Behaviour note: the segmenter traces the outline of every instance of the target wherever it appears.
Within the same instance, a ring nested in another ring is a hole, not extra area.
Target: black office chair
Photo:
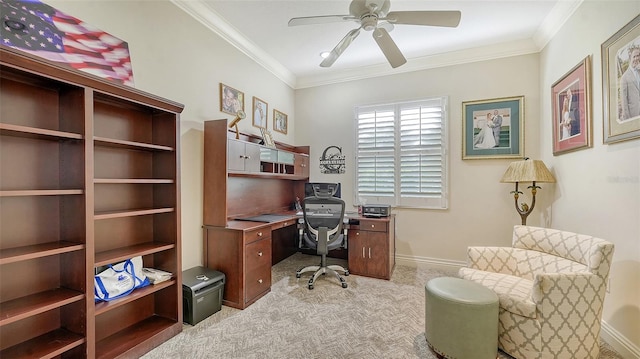
[[[316,279],[321,275],[328,273],[333,274],[340,282],[343,288],[347,288],[347,282],[337,271],[343,272],[345,276],[349,275],[348,270],[339,265],[327,265],[326,255],[328,251],[342,247],[346,248],[346,237],[343,232],[343,220],[345,212],[345,202],[338,198],[332,197],[332,193],[321,193],[316,191],[314,197],[306,197],[303,201],[302,205],[303,209],[304,227],[301,237],[301,242],[309,248],[315,248],[317,253],[321,256],[321,261],[319,266],[308,266],[301,269],[296,272],[296,277],[300,278],[302,273],[309,272],[314,272],[313,276],[309,279],[308,288],[313,290]]]

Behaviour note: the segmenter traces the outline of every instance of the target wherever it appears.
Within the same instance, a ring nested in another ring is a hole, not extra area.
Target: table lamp
[[[246,117],[246,115],[244,111],[240,110],[238,110],[235,119],[230,122],[228,126],[230,128],[235,127],[236,139],[239,139],[239,133],[237,125],[238,122]]]
[[[526,225],[526,218],[531,213],[534,208],[537,189],[542,187],[537,186],[536,182],[556,183],[556,180],[545,165],[542,160],[530,160],[526,157],[524,160],[511,163],[504,174],[500,182],[505,183],[515,183],[515,190],[511,192],[514,196],[516,210],[520,214],[522,221],[522,225]],[[531,188],[532,201],[530,206],[525,203],[518,204],[519,194],[524,193],[518,190],[518,188],[520,182],[532,182],[532,185],[526,188]]]

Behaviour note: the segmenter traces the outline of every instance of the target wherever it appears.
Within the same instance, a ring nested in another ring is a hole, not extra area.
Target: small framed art
[[[590,75],[591,69],[590,56],[588,56],[552,85],[552,112],[553,154],[557,155],[574,150],[591,147],[591,132],[592,134],[591,103]]]
[[[236,89],[226,85],[220,82],[220,111],[226,113],[236,116],[239,111],[244,111],[244,93]]]
[[[268,104],[264,101],[254,96],[253,99],[253,119],[252,124],[256,127],[265,129],[267,128],[268,110]]]
[[[267,147],[275,149],[277,147],[276,146],[271,133],[270,131],[264,128],[261,128],[261,132],[264,144]]]
[[[471,101],[462,102],[463,130],[463,159],[523,158],[524,154],[524,96]]]
[[[602,44],[602,74],[604,123],[603,127],[604,143],[610,143],[633,139],[640,137],[640,82],[638,75],[640,71],[640,15],[638,15],[610,38]]]
[[[275,109],[273,111],[273,129],[278,132],[285,134],[287,134],[288,128],[288,116],[285,114]]]

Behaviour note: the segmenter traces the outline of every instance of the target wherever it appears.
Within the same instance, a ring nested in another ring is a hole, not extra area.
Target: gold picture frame
[[[270,131],[264,128],[261,128],[261,132],[264,144],[264,146],[271,148],[276,149],[276,146],[271,133]]]
[[[288,116],[285,114],[275,109],[273,111],[273,127],[274,131],[281,132],[279,133],[287,134],[288,130]]]
[[[635,77],[629,68],[635,61],[637,67],[640,68],[640,24],[640,15],[638,15],[601,45],[602,59],[603,113],[603,142],[606,144],[640,138],[640,91],[637,86],[632,83]]]
[[[253,99],[253,104],[252,111],[253,115],[252,126],[260,128],[267,129],[268,117],[268,104],[264,101],[259,98],[254,96]]]
[[[244,112],[244,93],[230,86],[221,83],[219,84],[220,100],[220,111],[228,114],[236,116],[239,110]]]

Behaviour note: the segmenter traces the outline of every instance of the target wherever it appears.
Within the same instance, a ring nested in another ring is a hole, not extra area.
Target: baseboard
[[[443,271],[450,274],[456,274],[459,268],[466,266],[466,262],[462,261],[445,260],[443,259],[424,257],[417,257],[413,256],[401,255],[396,254],[396,263],[412,267],[423,267],[435,268]]]
[[[601,338],[613,348],[617,352],[622,355],[623,358],[630,359],[640,359],[640,348],[630,341],[624,336],[617,331],[612,327],[605,321],[603,320],[601,330]]]
[[[625,359],[640,359],[640,348],[633,343],[617,331],[604,320],[601,329],[601,338]],[[438,269],[453,275],[457,272],[459,268],[466,266],[466,262],[462,261],[445,260],[436,258],[409,256],[396,254],[396,261],[397,264],[413,267],[426,267]]]

